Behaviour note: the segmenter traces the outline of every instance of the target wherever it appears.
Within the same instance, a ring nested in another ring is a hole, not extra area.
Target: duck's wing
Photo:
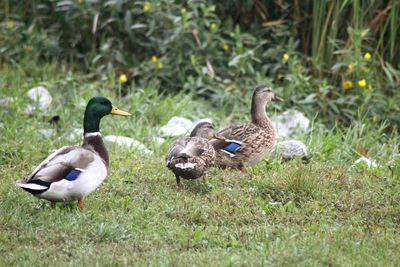
[[[216,136],[226,138],[226,139],[235,140],[240,142],[248,138],[248,136],[255,134],[259,132],[259,127],[256,127],[255,125],[251,123],[247,123],[247,124],[236,125],[223,129],[216,133]]]
[[[82,172],[84,172],[88,165],[95,160],[95,152],[91,150],[80,147],[66,146],[59,149],[53,153],[37,166],[26,182],[18,182],[17,184],[23,189],[33,194],[38,194],[47,190],[50,186],[50,184],[64,179],[71,181],[76,180]]]
[[[168,167],[171,161],[178,158],[183,159],[189,159],[198,157],[202,157],[205,152],[209,153],[208,152],[209,149],[213,149],[208,143],[205,139],[197,137],[192,137],[188,138],[182,139],[176,141],[171,147],[167,156],[167,165]]]
[[[183,138],[177,140],[171,145],[167,155],[166,157],[166,161],[167,167],[168,167],[172,160],[178,157],[179,153],[184,149],[187,143],[189,138]]]
[[[241,148],[242,144],[242,142],[237,140],[229,139],[224,138],[216,135],[215,138],[211,139],[209,142],[213,147],[216,151],[219,150],[227,154],[231,157],[234,157],[237,151]]]
[[[260,128],[251,123],[246,124],[237,125],[226,128],[216,133],[214,138],[210,140],[210,144],[211,143],[215,150],[219,150],[227,154],[231,157],[235,157],[238,152],[242,154],[249,154],[254,147],[259,145],[260,139]]]
[[[80,147],[66,146],[59,149],[53,153],[37,166],[30,176],[27,182],[31,182],[35,180],[40,180],[49,183],[55,182],[67,178],[72,179],[71,175],[67,175],[73,170],[77,170],[84,171],[87,167],[94,159],[95,153],[91,150]]]

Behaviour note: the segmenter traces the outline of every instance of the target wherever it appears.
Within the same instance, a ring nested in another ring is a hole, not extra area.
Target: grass
[[[27,66],[23,69],[2,66],[0,77],[0,95],[14,97],[8,109],[1,109],[0,184],[0,266],[68,265],[145,266],[227,266],[350,265],[395,266],[400,260],[399,250],[400,246],[400,165],[389,170],[388,163],[399,148],[399,137],[395,134],[387,136],[383,129],[368,123],[367,119],[353,124],[352,128],[328,130],[316,123],[312,132],[303,138],[312,153],[311,163],[305,164],[296,160],[283,164],[273,159],[261,162],[244,174],[236,171],[212,168],[206,180],[184,181],[185,191],[176,191],[174,176],[164,166],[164,156],[171,140],[159,147],[152,143],[151,138],[172,115],[183,115],[195,120],[204,117],[213,117],[219,127],[226,124],[230,115],[209,106],[207,102],[196,100],[189,94],[160,96],[150,88],[134,88],[124,99],[117,96],[118,87],[112,81],[98,82],[53,64],[41,66]],[[111,160],[108,177],[98,190],[87,198],[85,212],[80,212],[75,203],[61,203],[52,209],[49,203],[35,198],[17,187],[15,181],[27,176],[34,167],[55,148],[80,141],[65,138],[73,128],[80,127],[84,106],[76,104],[98,94],[105,95],[121,108],[134,114],[131,118],[105,117],[101,126],[103,135],[116,134],[134,137],[155,151],[155,157],[143,157],[136,151],[127,151],[116,146],[110,149]],[[39,84],[45,84],[54,96],[54,102],[50,111],[27,117],[21,113],[28,102],[23,95],[28,89]],[[43,138],[38,129],[51,128],[46,120],[54,115],[61,115],[61,121],[54,138]],[[350,167],[361,153],[373,158],[382,167],[371,169]]]

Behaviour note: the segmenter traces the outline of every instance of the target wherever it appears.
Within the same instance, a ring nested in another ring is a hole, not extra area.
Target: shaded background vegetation
[[[54,1],[34,0],[28,1],[0,0],[0,160],[0,266],[71,265],[150,266],[295,266],[344,266],[363,265],[390,266],[399,261],[400,226],[399,85],[399,1],[345,0],[196,1],[108,1],[92,0]],[[194,121],[211,116],[219,129],[235,120],[249,120],[249,99],[253,86],[261,83],[270,84],[287,101],[274,107],[280,111],[293,107],[324,124],[313,123],[309,132],[298,138],[306,144],[311,156],[309,165],[296,160],[282,164],[277,158],[263,161],[243,173],[211,168],[207,180],[187,181],[183,192],[177,192],[173,175],[165,166],[164,159],[172,138],[160,145],[154,137],[159,135],[160,128],[173,116],[184,116]],[[132,113],[131,119],[107,117],[101,125],[102,135],[121,135],[137,139],[156,154],[146,157],[138,149],[110,146],[111,162],[107,179],[87,200],[87,208],[83,214],[75,208],[75,203],[57,205],[53,210],[46,201],[40,201],[15,186],[15,181],[28,176],[33,167],[57,147],[80,142],[82,135],[75,129],[81,126],[85,105],[92,95],[106,95],[119,107]],[[25,92],[39,85],[45,86],[53,96],[52,107],[45,111],[36,110],[29,118],[23,114],[30,102]],[[369,158],[376,166],[352,165],[361,155]],[[44,137],[42,130],[54,130],[52,137]],[[48,124],[56,114],[60,119],[58,123]]]
[[[167,93],[186,91],[232,111],[238,102],[247,100],[243,97],[257,84],[263,83],[272,85],[286,100],[285,107],[295,107],[314,117],[317,113],[320,120],[330,125],[338,124],[346,126],[363,117],[375,123],[387,121],[390,129],[397,129],[399,122],[400,49],[398,44],[400,40],[400,2],[396,0],[386,1],[367,0],[331,1],[264,1],[260,0],[248,1],[181,1],[163,0],[153,1],[93,0],[59,1],[45,0],[27,1],[3,0],[0,12],[0,59],[2,63],[18,65],[27,60],[38,62],[57,61],[65,63],[71,68],[88,74],[89,80],[115,79],[116,84],[123,82],[123,94],[131,94],[138,88],[149,86]],[[127,76],[128,81],[116,79],[123,74]]]

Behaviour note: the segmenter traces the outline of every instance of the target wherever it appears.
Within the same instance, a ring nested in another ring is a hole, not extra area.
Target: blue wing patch
[[[72,169],[66,176],[64,179],[71,181],[73,181],[77,179],[82,172],[84,170],[76,169]]]
[[[222,150],[225,150],[227,152],[234,154],[235,154],[235,152],[242,146],[239,144],[235,143],[231,143]]]

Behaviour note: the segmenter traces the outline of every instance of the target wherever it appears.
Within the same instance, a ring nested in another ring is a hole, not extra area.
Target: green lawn
[[[237,171],[212,168],[206,180],[184,181],[185,191],[177,192],[174,176],[165,168],[164,157],[171,139],[159,148],[151,142],[151,137],[157,133],[157,129],[173,115],[183,115],[190,118],[213,117],[219,127],[227,123],[228,112],[209,107],[205,101],[193,102],[190,96],[159,96],[150,88],[132,91],[126,98],[118,98],[113,82],[99,82],[50,66],[41,66],[40,70],[33,68],[29,71],[3,67],[0,73],[0,97],[9,96],[14,98],[8,109],[0,109],[0,118],[3,126],[0,130],[0,266],[66,265],[159,266],[249,266],[286,266],[290,265],[319,266],[323,265],[396,266],[400,261],[400,166],[389,169],[387,165],[399,146],[399,136],[386,136],[378,126],[363,122],[355,123],[351,129],[330,131],[315,123],[313,132],[302,139],[309,147],[312,158],[308,165],[298,160],[282,164],[273,159],[261,162],[244,174]],[[56,148],[75,143],[65,138],[73,128],[81,126],[83,107],[76,104],[98,94],[108,96],[120,108],[131,112],[133,116],[128,119],[110,116],[103,119],[101,127],[103,135],[118,134],[136,138],[156,152],[154,157],[143,157],[136,151],[129,151],[116,147],[111,148],[109,175],[101,186],[87,198],[85,211],[80,212],[75,203],[58,204],[53,210],[48,202],[36,198],[17,187],[14,182],[27,176],[37,164]],[[29,117],[22,115],[27,102],[24,93],[37,84],[44,84],[53,95],[54,101],[50,111]],[[373,169],[350,167],[359,156],[357,152],[366,151],[381,167]],[[47,118],[57,114],[62,117],[55,138],[45,138],[36,130],[50,127]]]

